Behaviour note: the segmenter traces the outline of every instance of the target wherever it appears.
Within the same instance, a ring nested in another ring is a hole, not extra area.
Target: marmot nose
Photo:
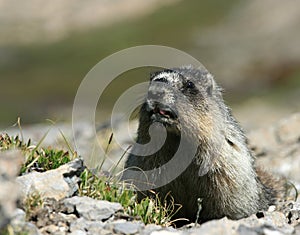
[[[158,102],[162,102],[166,93],[164,90],[149,90],[147,95],[147,99],[150,100],[156,101]]]

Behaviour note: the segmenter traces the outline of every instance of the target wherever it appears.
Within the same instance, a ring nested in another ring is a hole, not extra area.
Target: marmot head
[[[222,98],[221,93],[212,76],[207,70],[201,69],[195,69],[191,67],[183,67],[181,68],[169,69],[156,72],[151,75],[149,87],[145,102],[141,109],[142,118],[150,124],[154,122],[159,122],[163,124],[169,132],[179,132],[184,131],[188,134],[196,134],[198,138],[202,136],[207,138],[212,132],[214,120],[212,120],[219,108],[215,100]]]

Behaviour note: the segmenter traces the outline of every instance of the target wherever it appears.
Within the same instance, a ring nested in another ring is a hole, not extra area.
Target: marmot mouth
[[[166,119],[170,119],[174,120],[177,119],[177,115],[176,114],[171,108],[164,106],[157,105],[152,109],[150,111],[150,116],[151,116],[155,115],[154,116],[158,117],[158,116],[163,118]]]

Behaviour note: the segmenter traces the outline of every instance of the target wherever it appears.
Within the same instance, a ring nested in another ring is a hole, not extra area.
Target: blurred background
[[[230,1],[168,0],[161,1],[155,0],[142,1],[138,0],[54,0],[50,1],[30,0],[25,1],[11,0],[0,0],[0,124],[0,128],[6,128],[16,123],[17,117],[21,117],[23,125],[34,123],[43,123],[47,118],[57,122],[70,121],[73,102],[79,84],[91,68],[102,59],[115,52],[133,46],[148,44],[155,44],[174,47],[190,54],[200,61],[215,76],[217,81],[225,88],[225,100],[232,108],[234,113],[245,128],[250,129],[270,124],[280,118],[300,110],[300,13],[300,1],[262,0],[247,1],[235,0]],[[118,92],[106,92],[101,99],[107,111],[124,87],[124,83],[121,78],[113,90]],[[126,85],[148,79],[148,68],[140,71],[132,71],[124,75],[131,79]]]

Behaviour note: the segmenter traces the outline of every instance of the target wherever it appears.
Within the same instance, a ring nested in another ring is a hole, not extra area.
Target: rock
[[[15,178],[19,173],[24,158],[21,152],[17,150],[10,150],[12,151],[0,152],[0,230],[4,228],[8,224],[10,219],[13,215],[16,209],[17,202],[19,198],[18,186],[15,182]]]
[[[290,180],[297,186],[298,190],[300,189],[300,177],[299,173],[300,157],[300,112],[293,115],[280,121],[276,124],[272,126],[256,130],[251,132],[247,135],[249,139],[249,144],[250,146],[258,157],[257,164],[263,167],[272,172],[276,172],[286,177]]]
[[[84,235],[88,234],[84,231],[80,230],[77,230],[69,234],[72,235]]]
[[[80,180],[79,176],[84,169],[83,162],[81,159],[76,159],[56,169],[41,173],[37,172],[32,172],[17,178],[17,182],[19,183],[20,187],[23,197],[30,195],[37,192],[44,198],[53,198],[57,200],[64,198],[69,197],[75,194],[78,190],[78,183]]]
[[[287,219],[288,223],[296,227],[300,225],[300,197],[298,197],[298,199],[296,202],[294,201],[287,202],[282,205],[280,209],[284,214]]]
[[[142,235],[146,235],[151,234],[156,231],[162,230],[162,227],[154,224],[150,224],[146,225],[141,233]]]
[[[300,226],[297,226],[295,229],[295,235],[300,235]]]
[[[46,226],[40,229],[40,232],[43,234],[50,234],[61,235],[65,235],[66,233],[66,228],[61,226],[57,226],[52,224],[47,226]]]
[[[16,209],[13,216],[12,216],[10,224],[14,232],[14,234],[21,234],[21,233],[33,235],[40,235],[41,233],[33,223],[29,222],[26,221],[26,215],[24,211],[20,209]]]
[[[155,231],[150,234],[153,235],[179,235],[183,234],[182,232],[174,231],[170,232],[172,231],[162,230],[160,231]],[[184,233],[187,234],[189,233]]]
[[[272,213],[266,212],[264,218],[258,219],[254,214],[248,218],[243,219],[239,220],[230,220],[226,218],[210,221],[203,224],[198,228],[191,229],[188,234],[229,234],[227,235],[236,234],[258,235],[261,234],[293,234],[294,230],[293,226],[289,225],[286,221],[285,217],[282,213],[278,212],[274,212]]]
[[[117,203],[113,203],[106,201],[97,200],[87,197],[80,197],[76,196],[74,197],[65,199],[63,202],[65,206],[67,214],[68,213],[75,213],[75,212],[81,217],[87,220],[92,221],[105,221],[112,217],[116,212],[123,210],[121,204]]]
[[[222,218],[224,219],[210,221],[201,225],[198,229],[198,227],[190,229],[189,233],[187,233],[191,235],[196,234],[236,234],[234,233],[237,228],[237,224],[236,221],[229,220],[226,218]]]
[[[296,143],[300,141],[300,113],[296,113],[288,118],[282,120],[277,124],[276,131],[276,135],[278,142],[287,144],[292,143]]]
[[[74,221],[70,224],[70,230],[72,233],[78,231],[89,231],[89,233],[95,232],[94,233],[94,234],[98,234],[98,232],[96,231],[103,230],[104,228],[104,223],[101,221],[90,221],[85,219],[81,217]]]
[[[294,227],[289,224],[288,224],[285,216],[283,213],[274,211],[276,212],[269,213],[271,212],[267,212],[263,213],[266,215],[262,218],[257,220],[254,216],[252,216],[248,218],[245,219],[246,223],[249,223],[249,225],[255,224],[256,223],[258,228],[267,228],[271,230],[278,231],[284,234],[292,234],[294,231]]]
[[[237,232],[238,234],[249,235],[256,235],[257,233],[255,230],[255,229],[248,227],[244,225],[240,225],[238,228]]]
[[[144,228],[144,224],[140,223],[142,222],[137,222],[117,221],[119,222],[113,223],[113,231],[118,234],[135,234],[140,233],[140,231]]]

